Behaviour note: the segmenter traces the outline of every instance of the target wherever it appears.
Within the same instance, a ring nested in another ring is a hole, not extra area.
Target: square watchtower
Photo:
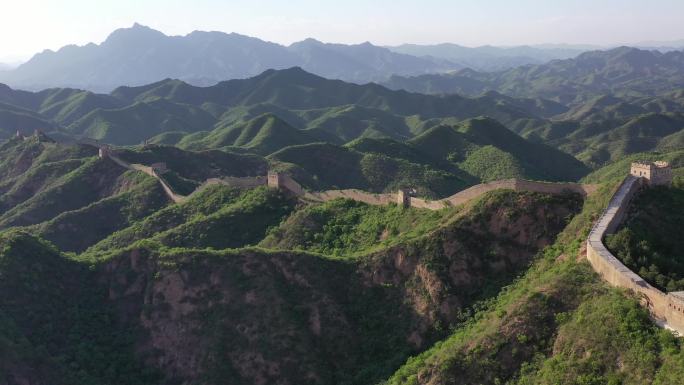
[[[662,185],[668,186],[672,184],[672,169],[668,162],[660,161],[653,162],[647,161],[640,161],[631,163],[630,174],[634,176],[644,178],[646,184],[651,186]]]

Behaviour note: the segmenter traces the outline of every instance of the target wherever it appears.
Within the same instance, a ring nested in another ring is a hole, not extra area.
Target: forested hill
[[[108,94],[99,94],[73,89],[49,89],[34,93],[0,86],[0,110],[3,114],[1,124],[6,138],[17,130],[25,131],[42,126],[44,131],[56,130],[68,135],[85,136],[118,144],[132,144],[164,132],[175,131],[193,132],[210,130],[216,126],[224,126],[265,113],[273,113],[299,129],[309,128],[308,123],[323,124],[322,118],[330,114],[355,114],[347,118],[356,121],[377,121],[364,123],[379,131],[395,131],[398,136],[409,137],[436,123],[434,119],[448,119],[455,121],[486,115],[504,122],[537,116],[514,102],[508,103],[495,101],[486,97],[468,98],[457,96],[432,96],[390,90],[374,84],[359,85],[326,79],[306,72],[298,67],[280,71],[270,70],[250,79],[226,81],[210,87],[196,87],[180,81],[169,79],[139,87],[121,87]],[[395,125],[394,121],[405,123]]]
[[[478,72],[471,69],[466,69],[449,74],[408,77],[395,76],[384,84],[391,88],[430,93],[456,93],[474,95],[491,90],[518,97],[541,97],[555,100],[564,103],[570,103],[576,100],[585,100],[589,97],[601,94],[654,96],[678,88],[684,87],[684,51],[672,51],[664,53],[629,47],[620,47],[609,50],[585,52],[576,57],[563,60],[556,60],[543,64],[521,66],[497,72]]]

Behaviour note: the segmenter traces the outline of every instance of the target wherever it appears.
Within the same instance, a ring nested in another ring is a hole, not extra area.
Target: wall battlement
[[[597,185],[586,185],[574,183],[551,183],[512,179],[498,181],[475,185],[446,198],[438,200],[429,200],[413,197],[409,189],[402,189],[394,193],[375,194],[353,189],[339,190],[331,190],[320,192],[305,192],[299,184],[286,174],[269,173],[268,180],[269,187],[288,190],[296,196],[306,201],[317,202],[323,202],[338,198],[343,198],[355,200],[374,205],[386,205],[390,203],[396,203],[404,207],[413,207],[434,210],[438,210],[463,204],[488,192],[499,189],[510,189],[516,191],[526,191],[553,194],[576,193],[586,197],[597,190]]]
[[[631,163],[630,174],[633,176],[643,178],[648,185],[672,185],[672,171],[668,162],[660,161],[653,162],[647,161],[640,161]]]
[[[587,258],[594,270],[613,286],[625,288],[637,293],[657,323],[675,331],[680,335],[684,335],[684,292],[665,293],[654,287],[628,268],[607,249],[603,242],[603,238],[607,235],[615,232],[625,217],[631,200],[642,187],[653,185],[643,176],[635,176],[634,171],[642,168],[633,164],[629,176],[627,176],[611,199],[607,207],[590,232],[587,242]]]

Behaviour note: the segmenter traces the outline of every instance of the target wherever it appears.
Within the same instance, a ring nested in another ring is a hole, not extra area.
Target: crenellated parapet
[[[645,183],[652,186],[659,185],[664,185],[668,186],[672,184],[672,169],[668,162],[660,161],[651,162],[649,161],[640,161],[631,163],[630,174],[633,176],[643,178]]]
[[[638,174],[645,171],[641,164],[633,164],[629,175],[623,181],[599,219],[595,224],[590,233],[587,242],[587,259],[597,273],[611,285],[627,289],[637,294],[658,324],[673,330],[680,335],[684,335],[684,292],[665,293],[649,284],[641,277],[626,266],[607,249],[603,241],[606,235],[615,233],[626,216],[630,201],[641,188],[660,184],[667,179],[649,179],[643,174]],[[654,178],[654,174],[650,173],[649,177]]]

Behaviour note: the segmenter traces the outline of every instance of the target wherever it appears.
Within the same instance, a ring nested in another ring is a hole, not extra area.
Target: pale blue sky
[[[285,44],[311,37],[328,42],[355,43],[370,41],[375,44],[392,45],[405,42],[416,43],[452,42],[469,46],[486,45],[510,45],[552,43],[574,43],[608,45],[635,43],[652,40],[662,41],[684,39],[684,0],[374,0],[254,0],[248,1],[234,0],[3,0],[0,22],[0,62],[24,58],[44,49],[56,49],[67,44],[101,43],[113,29],[131,26],[135,21],[169,34],[185,34],[195,30],[214,30],[239,33]]]

